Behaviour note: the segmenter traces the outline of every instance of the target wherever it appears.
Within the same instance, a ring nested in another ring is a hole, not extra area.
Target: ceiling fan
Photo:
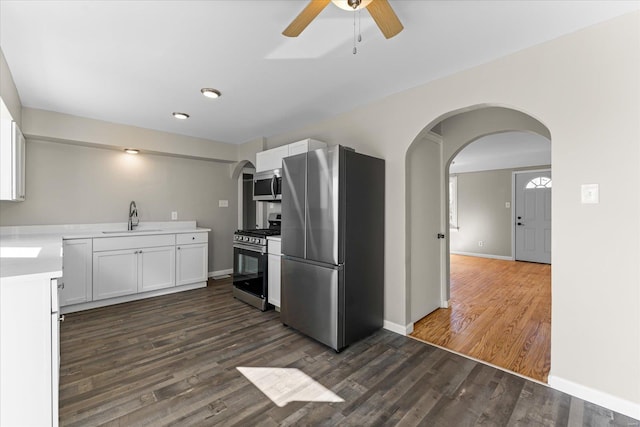
[[[310,0],[308,4],[283,32],[282,34],[289,37],[297,37],[330,2],[332,2],[342,9],[357,11],[364,8],[368,11],[383,34],[388,39],[393,37],[403,30],[403,26],[387,0]]]

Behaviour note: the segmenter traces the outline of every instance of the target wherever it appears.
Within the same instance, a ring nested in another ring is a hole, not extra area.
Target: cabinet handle
[[[66,321],[65,320],[65,315],[63,314],[62,313],[59,317],[59,321],[62,322]]]
[[[143,252],[144,251],[140,250],[139,253],[142,254]]]
[[[58,289],[64,289],[64,282],[59,282],[58,285]]]
[[[177,250],[180,250],[182,248],[178,247],[177,246]]]

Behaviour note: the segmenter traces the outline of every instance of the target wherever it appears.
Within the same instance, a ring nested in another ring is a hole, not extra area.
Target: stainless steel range
[[[269,215],[269,228],[265,229],[243,230],[237,230],[234,234],[233,246],[234,252],[233,293],[234,297],[265,312],[270,307],[267,300],[268,285],[267,280],[267,236],[280,235],[281,214],[273,213]]]

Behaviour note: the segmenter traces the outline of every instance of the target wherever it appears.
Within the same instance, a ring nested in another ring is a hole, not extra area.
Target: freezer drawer
[[[341,293],[343,281],[343,271],[341,267],[331,268],[283,257],[282,260],[281,283],[281,319],[283,323],[329,346],[338,351],[344,347],[344,325]]]

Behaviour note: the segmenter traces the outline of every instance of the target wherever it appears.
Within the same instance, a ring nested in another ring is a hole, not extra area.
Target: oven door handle
[[[264,246],[259,248],[255,246],[242,244],[243,243],[238,243],[234,242],[233,245],[234,248],[243,249],[262,254],[266,253]]]

